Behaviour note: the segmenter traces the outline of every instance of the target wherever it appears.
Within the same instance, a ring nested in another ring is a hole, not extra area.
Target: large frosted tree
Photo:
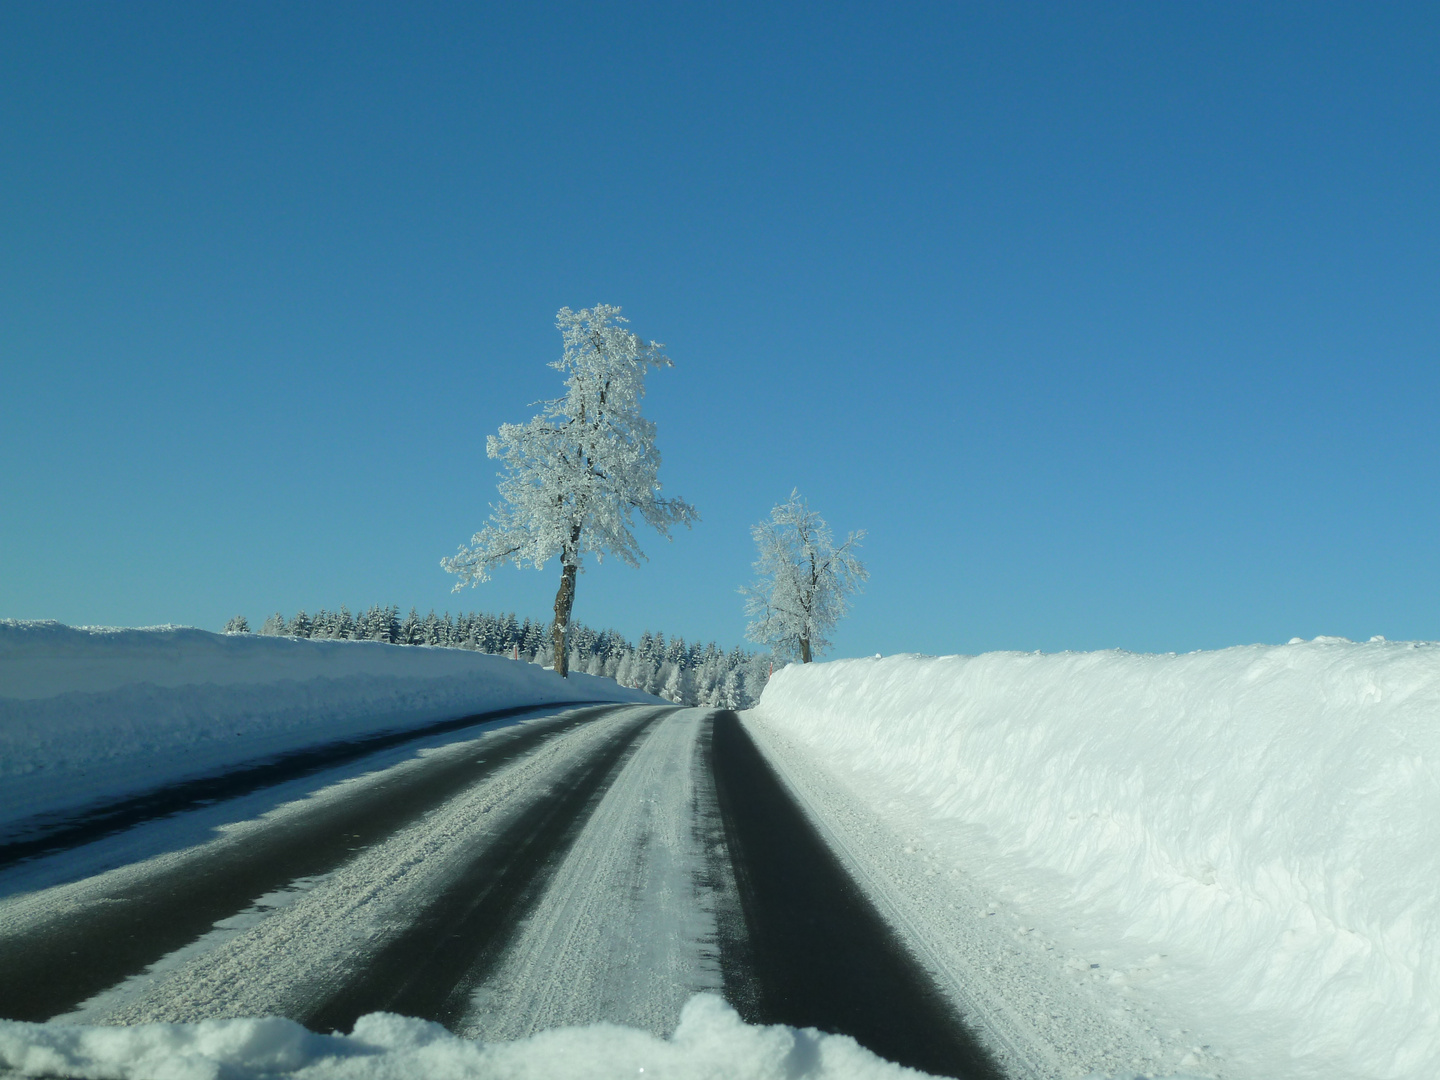
[[[659,342],[645,342],[624,327],[618,306],[598,305],[576,312],[561,308],[556,324],[563,337],[563,357],[550,365],[565,375],[565,396],[545,403],[543,411],[524,425],[505,424],[487,440],[487,455],[503,462],[499,494],[488,521],[454,557],[441,560],[443,568],[460,576],[456,589],[488,579],[492,570],[505,563],[539,568],[558,555],[562,577],[554,605],[553,641],[556,671],[567,676],[565,635],[573,607],[577,577],[586,554],[593,553],[599,562],[608,554],[636,567],[645,557],[633,534],[635,514],[669,540],[671,524],[691,525],[699,516],[684,500],[661,498],[654,424],[640,414],[647,370],[673,366]]]
[[[855,554],[865,531],[851,532],[840,546],[836,548],[830,528],[794,489],[787,501],[774,507],[768,520],[751,527],[759,556],[753,565],[757,576],[753,584],[740,590],[746,598],[746,614],[754,619],[747,627],[747,639],[769,646],[777,655],[796,656],[806,664],[831,645],[826,635],[848,611],[848,599],[868,578],[868,573]]]

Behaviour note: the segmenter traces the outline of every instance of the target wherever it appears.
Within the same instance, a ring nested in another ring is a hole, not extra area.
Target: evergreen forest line
[[[737,646],[726,653],[714,642],[705,645],[646,631],[636,645],[615,630],[597,631],[573,621],[566,632],[569,669],[612,679],[623,685],[690,706],[742,709],[754,706],[770,674],[773,659],[768,652],[748,652]],[[498,615],[482,612],[437,615],[433,610],[423,617],[413,608],[402,619],[397,606],[374,606],[353,616],[344,605],[337,611],[322,609],[313,615],[301,610],[288,620],[278,611],[265,620],[258,632],[263,635],[328,640],[368,640],[400,645],[471,649],[553,667],[554,654],[550,621],[518,620],[514,613]],[[248,633],[250,625],[239,615],[224,627],[226,633]]]

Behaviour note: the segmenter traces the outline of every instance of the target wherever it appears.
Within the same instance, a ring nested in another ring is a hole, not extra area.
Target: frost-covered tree
[[[542,412],[524,425],[505,424],[487,442],[487,455],[505,463],[499,489],[501,504],[493,505],[490,520],[455,557],[442,560],[443,567],[461,578],[456,588],[486,580],[493,569],[507,562],[540,568],[559,555],[562,577],[554,605],[553,648],[557,673],[566,675],[565,631],[570,624],[578,573],[587,552],[602,560],[607,553],[634,567],[645,557],[633,534],[634,512],[669,540],[671,524],[691,525],[699,516],[684,500],[661,498],[654,424],[640,414],[647,369],[673,366],[658,342],[645,342],[624,327],[618,306],[600,305],[576,312],[563,307],[556,317],[563,341],[563,357],[550,365],[565,375],[565,397],[546,402]]]
[[[744,678],[742,672],[737,669],[728,672],[720,682],[715,697],[715,704],[721,708],[733,710],[744,708],[747,700],[745,695]]]
[[[747,627],[747,639],[769,646],[783,656],[796,656],[805,664],[829,646],[828,631],[848,612],[848,598],[869,576],[854,552],[865,535],[864,531],[850,533],[843,544],[836,548],[830,528],[794,489],[789,499],[773,508],[769,519],[751,528],[760,555],[753,565],[758,577],[752,585],[739,590],[746,598],[746,614],[754,619]]]
[[[683,704],[685,696],[685,682],[683,670],[678,665],[668,665],[669,669],[659,696],[669,701]]]
[[[533,658],[539,656],[544,648],[545,626],[537,620],[533,623],[527,618],[522,627],[519,639],[519,647],[522,655],[527,655]]]
[[[222,631],[226,634],[249,634],[250,632],[248,621],[244,615],[237,615],[229,620]]]
[[[664,660],[679,667],[684,667],[688,658],[688,650],[683,637],[677,636],[672,638],[665,652]]]
[[[628,650],[620,658],[613,676],[619,685],[629,687],[633,685],[635,663],[637,654],[632,650]]]
[[[395,644],[398,639],[400,620],[397,606],[381,607],[377,605],[372,607],[364,614],[361,627],[362,633],[357,633],[357,637]]]

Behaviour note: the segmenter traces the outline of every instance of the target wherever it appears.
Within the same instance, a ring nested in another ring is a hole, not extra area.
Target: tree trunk
[[[809,587],[801,602],[805,620],[805,630],[800,639],[801,660],[802,664],[809,664],[812,659],[810,639],[808,635],[809,629],[813,627],[812,616],[816,601],[819,586],[818,579],[818,570],[813,550],[809,556],[810,566],[810,576]]]
[[[565,561],[562,565],[562,580],[555,600],[554,611],[555,620],[552,627],[552,635],[554,654],[554,670],[563,678],[568,678],[568,652],[566,646],[566,631],[573,606],[576,584],[577,566]]]

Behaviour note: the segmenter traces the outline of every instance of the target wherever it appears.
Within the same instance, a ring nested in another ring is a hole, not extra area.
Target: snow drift
[[[538,666],[463,650],[352,641],[321,641],[213,633],[189,628],[118,629],[69,627],[58,623],[0,620],[0,827],[9,822],[320,743],[515,706],[586,700],[653,701],[649,695],[619,687],[613,680],[574,674],[567,681]]]
[[[1255,646],[1181,655],[993,653],[972,658],[904,656],[786,667],[769,682],[757,710],[769,725],[788,734],[846,782],[876,813],[967,844],[973,861],[983,852],[1008,882],[1025,879],[1049,905],[1052,926],[1106,927],[1136,955],[1165,954],[1178,973],[1167,985],[1180,1014],[1230,1017],[1239,1059],[1256,1075],[1410,1077],[1440,1076],[1440,646],[1322,639],[1279,647]],[[965,869],[983,880],[988,868],[982,861]]]

